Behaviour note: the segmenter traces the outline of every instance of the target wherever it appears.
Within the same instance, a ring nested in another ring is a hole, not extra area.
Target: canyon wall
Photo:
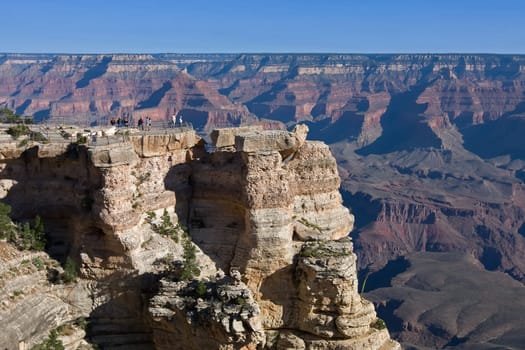
[[[525,227],[525,150],[522,136],[525,131],[525,59],[524,55],[401,54],[397,55],[305,54],[215,54],[97,55],[43,55],[1,54],[0,59],[0,105],[49,123],[106,124],[110,118],[150,116],[161,127],[173,113],[181,114],[203,134],[217,126],[249,125],[259,120],[263,128],[291,128],[299,122],[310,126],[309,138],[327,143],[337,161],[344,203],[356,214],[355,228],[352,232],[360,277],[370,276],[369,286],[375,285],[376,272],[398,258],[417,252],[458,252],[470,255],[488,271],[502,271],[518,281],[524,281]],[[231,212],[216,204],[217,220],[224,220],[232,234],[202,248],[218,257],[222,248],[232,254],[236,235],[252,224],[238,219],[249,214],[219,190],[217,195]],[[195,210],[195,228],[206,217],[209,199],[197,196],[196,200],[203,208]],[[240,174],[224,171],[216,174],[217,180],[230,177],[243,181]],[[216,260],[221,268],[230,258],[221,257]],[[443,345],[456,336],[443,334]],[[207,226],[202,226],[199,234],[206,238]],[[231,154],[231,162],[237,164],[239,155]],[[422,337],[420,346],[433,346]],[[301,205],[285,195],[283,201]],[[228,161],[217,159],[227,169]],[[189,213],[183,215],[190,225]],[[239,188],[229,188],[232,194]]]
[[[183,115],[185,121],[190,121],[199,128],[206,126],[208,118],[227,125],[247,123],[256,119],[244,106],[234,104],[202,81],[197,80],[181,70],[172,62],[156,58],[151,55],[28,55],[7,55],[0,58],[0,103],[20,114],[32,115],[40,121],[76,123],[80,125],[109,124],[110,119],[127,118],[136,124],[139,118],[148,116],[158,122],[168,124],[173,114]]]
[[[112,144],[92,143],[88,146],[65,142],[44,144],[29,142],[23,147],[17,142],[0,144],[3,201],[13,206],[13,218],[19,221],[41,215],[50,239],[41,259],[74,259],[79,266],[80,278],[76,283],[55,285],[46,278],[44,269],[27,268],[30,280],[6,275],[6,299],[18,285],[23,292],[4,305],[0,318],[10,323],[0,342],[8,348],[15,348],[21,342],[32,346],[57,326],[87,317],[89,324],[85,340],[104,348],[211,349],[272,348],[276,349],[399,348],[377,318],[372,304],[361,297],[357,290],[356,257],[347,233],[353,228],[353,217],[342,204],[336,162],[325,143],[306,141],[307,127],[299,125],[294,132],[253,129],[224,129],[214,152],[207,152],[202,139],[192,130],[173,130],[168,133],[132,134]],[[184,261],[188,243],[195,247],[199,272],[191,279],[182,279],[176,272]],[[42,304],[29,324],[24,314],[39,299]],[[158,230],[168,219],[175,227],[170,238]],[[14,266],[16,259],[32,260],[33,255],[17,253],[7,263]],[[82,332],[78,332],[70,348],[75,348],[82,339]]]

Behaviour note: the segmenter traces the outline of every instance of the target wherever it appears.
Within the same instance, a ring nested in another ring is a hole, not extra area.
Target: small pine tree
[[[25,135],[29,135],[31,132],[29,128],[26,125],[22,124],[16,124],[16,125],[9,128],[8,127],[7,133],[11,135],[14,139],[16,139],[21,136]]]
[[[29,222],[25,222],[22,226],[19,225],[18,234],[14,237],[13,242],[20,250],[44,250],[46,242],[45,234],[43,225],[39,216],[35,217],[35,224],[32,228]]]
[[[196,257],[196,248],[190,239],[185,239],[183,245],[183,260],[184,258],[183,268],[181,272],[181,276],[180,276],[182,280],[189,280],[200,274],[200,270],[197,264]]]
[[[33,349],[31,350],[65,350],[65,348],[61,340],[58,339],[58,334],[57,330],[52,330],[50,333],[49,337],[40,343],[31,348]]]
[[[34,238],[33,232],[28,221],[23,224],[21,231],[20,229],[20,233],[19,248],[22,250],[30,250],[33,244]]]
[[[40,250],[44,250],[46,242],[46,240],[43,223],[39,215],[38,214],[35,218],[34,222],[33,233],[33,240],[31,249]]]
[[[3,238],[7,238],[10,234],[10,233],[13,229],[13,224],[9,216],[11,212],[11,206],[8,205],[0,202],[0,239]]]
[[[161,217],[161,222],[160,226],[161,234],[166,235],[172,223],[168,213],[166,209],[165,209],[162,216]]]
[[[44,250],[46,242],[44,226],[40,217],[38,216],[35,217],[33,226],[28,222],[21,224],[19,223],[15,225],[10,218],[11,208],[8,204],[0,203],[0,239],[7,238],[9,242],[13,243],[19,250]]]
[[[176,226],[174,226],[166,209],[165,209],[161,217],[161,222],[160,224],[156,226],[156,230],[159,234],[170,237],[172,239],[173,239],[177,244],[179,239]]]
[[[38,215],[37,215],[34,220],[34,230],[39,234],[43,234],[44,232],[44,226],[40,216]]]

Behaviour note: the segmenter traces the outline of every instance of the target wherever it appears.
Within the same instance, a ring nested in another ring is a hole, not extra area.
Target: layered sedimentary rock
[[[155,122],[167,124],[173,114],[183,115],[185,122],[190,122],[199,127],[205,127],[209,118],[225,125],[237,125],[256,119],[244,106],[234,104],[203,81],[197,80],[185,73],[173,62],[156,58],[151,55],[13,55],[8,58],[1,60],[0,77],[0,103],[20,113],[33,115],[39,120],[49,120],[53,122],[74,122],[82,125],[101,124],[107,125],[111,118],[129,118],[132,123],[136,123],[140,117],[150,116]]]
[[[218,86],[230,98],[243,103],[257,116],[279,120],[291,124],[303,120],[310,126],[312,138],[323,140],[330,145],[339,164],[343,183],[345,204],[355,207],[359,213],[354,237],[359,255],[359,270],[381,268],[389,260],[413,251],[471,251],[490,270],[496,269],[510,273],[516,279],[523,280],[525,188],[523,184],[525,150],[520,136],[525,130],[523,114],[524,60],[522,55],[429,55],[243,55],[190,64],[187,72]]]
[[[87,146],[67,142],[44,145],[30,141],[23,145],[19,141],[2,144],[2,186],[4,201],[12,205],[15,218],[21,220],[38,214],[43,218],[49,237],[48,252],[62,261],[67,257],[78,262],[81,281],[67,288],[83,288],[74,301],[65,299],[41,312],[64,316],[44,326],[44,317],[21,333],[11,332],[23,325],[22,319],[9,318],[9,342],[36,343],[56,326],[81,315],[90,319],[89,341],[105,348],[124,346],[128,348],[235,349],[260,347],[281,349],[398,348],[398,344],[390,340],[386,329],[380,329],[373,307],[357,293],[356,265],[351,242],[346,238],[353,225],[353,216],[342,206],[336,162],[325,143],[306,141],[307,127],[299,126],[293,131],[225,130],[224,146],[211,153],[206,152],[203,141],[191,130],[174,130],[168,133],[132,134],[106,139],[90,140]],[[181,280],[176,266],[185,265],[187,244],[196,245],[196,263],[200,269],[193,280]],[[38,297],[63,295],[52,288],[50,292],[39,292]],[[159,228],[171,221],[170,237]],[[81,310],[67,311],[76,303],[83,306]],[[25,302],[13,305],[13,310],[24,307]],[[35,286],[44,282],[35,281],[27,284]],[[159,292],[153,287],[159,282]]]
[[[260,309],[258,304],[253,298],[251,290],[240,279],[240,275],[237,271],[232,273],[235,278],[220,273],[214,281],[198,282],[191,282],[183,281],[175,282],[165,279],[161,281],[161,292],[152,299],[150,309],[153,320],[155,348],[160,349],[240,348],[247,344],[252,344],[247,346],[264,345],[266,336],[261,323]]]
[[[198,345],[221,349],[221,340],[230,338],[231,348],[263,346],[280,349],[288,348],[307,349],[366,348],[397,347],[390,340],[386,331],[373,328],[376,317],[371,304],[361,299],[357,291],[356,264],[351,244],[346,237],[353,224],[353,218],[341,204],[336,163],[325,144],[305,141],[306,130],[300,128],[294,132],[272,131],[218,130],[215,139],[221,141],[220,132],[229,135],[236,131],[234,147],[208,154],[193,164],[192,178],[193,192],[190,208],[190,231],[194,240],[224,270],[237,269],[260,309],[260,321],[266,333],[265,338],[254,337],[257,327],[247,329],[245,337],[226,327],[212,339],[198,336]],[[188,314],[187,305],[176,306],[176,297],[168,283],[154,300],[154,335],[160,335],[163,348],[179,339],[192,339],[199,331],[188,329],[186,334],[181,334],[180,319]],[[198,316],[201,312],[197,301],[192,312]],[[183,349],[186,343],[178,343]]]
[[[179,214],[187,211],[185,202],[189,195],[187,162],[192,159],[192,150],[200,139],[193,130],[167,135],[153,135],[144,138],[138,137],[122,142],[121,136],[107,143],[100,141],[87,147],[66,141],[46,144],[29,142],[22,147],[19,140],[2,144],[2,178],[3,200],[12,206],[14,219],[23,221],[38,215],[43,218],[48,236],[48,252],[63,263],[67,256],[75,261],[83,279],[91,287],[78,298],[90,305],[79,315],[90,318],[90,342],[108,348],[117,344],[143,349],[152,348],[151,334],[144,311],[145,296],[155,282],[152,272],[159,270],[158,260],[170,254],[180,256],[183,249],[170,239],[155,233],[152,224],[144,221],[146,211],[161,215],[165,209],[173,221],[177,222],[175,207],[181,208]],[[43,324],[44,319],[33,322],[33,326],[24,328],[27,332],[18,333],[18,340],[30,345],[46,336],[51,329],[59,325],[60,321]],[[49,313],[61,314],[60,308],[50,305]],[[20,328],[15,319],[9,327]]]
[[[59,264],[44,252],[21,252],[5,242],[0,242],[0,257],[1,261],[0,274],[0,321],[3,326],[0,335],[0,345],[6,349],[18,349],[26,345],[31,345],[38,341],[52,329],[67,323],[71,324],[81,317],[87,316],[92,308],[91,300],[87,298],[90,287],[88,283],[84,282],[73,285],[53,284],[48,279],[48,269],[55,269]],[[62,339],[73,348],[81,344],[86,344],[83,340],[85,333],[82,329],[73,329],[68,340]]]
[[[73,119],[80,123],[100,122],[107,123],[110,117],[150,115],[153,119],[167,122],[173,113],[182,113],[187,119],[200,127],[215,125],[238,125],[258,118],[267,118],[284,122],[308,121],[319,123],[332,138],[337,133],[333,125],[345,126],[348,136],[368,145],[381,134],[381,117],[396,96],[415,89],[414,101],[427,105],[425,117],[436,123],[445,116],[454,123],[462,127],[498,119],[511,112],[521,110],[525,59],[518,55],[239,55],[39,55],[5,54],[0,56],[0,102],[22,114],[33,114],[42,119]]]

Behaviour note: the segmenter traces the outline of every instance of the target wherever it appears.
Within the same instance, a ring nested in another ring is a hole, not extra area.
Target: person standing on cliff
[[[144,121],[142,115],[138,121],[138,128],[142,130],[144,130]]]
[[[151,126],[152,122],[150,117],[148,115],[146,118],[146,123],[147,131],[150,131],[151,130]]]
[[[174,113],[172,116],[172,127],[175,128],[176,126],[176,116]]]
[[[180,114],[179,117],[179,124],[181,128],[183,124],[182,114]]]

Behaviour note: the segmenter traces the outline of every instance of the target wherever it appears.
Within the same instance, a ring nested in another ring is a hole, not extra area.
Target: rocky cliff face
[[[44,252],[21,252],[5,242],[0,242],[1,263],[0,272],[0,321],[3,325],[0,340],[1,348],[10,349],[17,349],[22,348],[26,345],[32,345],[39,341],[52,329],[65,324],[71,325],[81,317],[87,315],[92,306],[90,300],[86,297],[90,288],[89,283],[84,282],[73,285],[57,285],[49,282],[46,270],[58,266],[57,262],[53,260]],[[77,327],[71,327],[69,336],[63,338],[64,343],[72,349],[84,343],[85,331]]]
[[[247,131],[235,135],[233,144],[225,142],[217,144],[220,150],[205,156],[193,164],[192,181],[194,189],[190,207],[190,231],[193,238],[221,269],[239,271],[247,289],[253,292],[254,307],[249,293],[245,302],[250,311],[243,317],[244,307],[224,298],[221,293],[222,280],[211,279],[208,285],[209,290],[200,305],[198,300],[189,311],[187,305],[180,306],[170,301],[181,287],[166,285],[154,300],[154,334],[161,334],[163,348],[179,339],[192,339],[189,345],[179,343],[182,349],[188,346],[218,348],[226,341],[234,348],[262,346],[280,348],[361,348],[365,343],[369,348],[394,347],[387,334],[372,327],[376,319],[372,305],[361,299],[357,291],[355,260],[351,244],[346,237],[353,224],[353,218],[341,204],[336,164],[327,147],[321,143],[305,141],[306,130],[300,129],[293,133],[270,131]],[[218,328],[214,337],[203,335],[189,327],[184,333],[180,326],[180,317],[202,320],[209,308],[214,309],[212,327]],[[215,297],[223,301],[218,305],[212,302]],[[238,309],[233,315],[229,308]],[[266,337],[258,335],[263,329]],[[218,140],[232,139],[217,136]],[[233,130],[220,130],[227,134]]]
[[[86,340],[105,348],[218,348],[334,349],[399,348],[378,321],[372,305],[357,293],[356,260],[348,234],[353,225],[353,216],[342,206],[336,162],[325,144],[306,140],[307,127],[298,127],[295,132],[230,129],[222,131],[227,137],[219,137],[216,152],[206,152],[202,141],[193,130],[147,135],[131,134],[128,141],[109,144],[95,143],[88,147],[71,144],[2,143],[1,154],[3,200],[11,205],[18,220],[39,214],[43,219],[49,235],[48,253],[60,260],[70,257],[78,262],[81,279],[78,284],[54,287],[45,280],[44,272],[32,267],[27,272],[34,277],[21,287],[25,295],[18,294],[0,316],[10,323],[0,342],[13,349],[21,341],[32,345],[57,326],[83,316],[90,320]],[[187,248],[195,248],[198,270],[191,279],[182,279],[177,271],[186,263]],[[12,312],[24,310],[47,297],[58,302],[44,302],[36,315],[43,315],[29,324]],[[7,281],[6,293],[23,282],[11,277]],[[55,313],[57,317],[50,324],[47,319]]]
[[[84,316],[90,319],[89,337],[91,342],[105,348],[118,345],[144,349],[152,347],[151,332],[147,323],[144,295],[148,295],[155,281],[154,272],[158,270],[157,261],[169,254],[180,255],[181,248],[171,240],[155,233],[149,223],[144,223],[145,212],[161,213],[166,209],[173,221],[178,220],[174,209],[177,204],[174,191],[180,189],[180,200],[184,201],[188,188],[187,177],[172,169],[176,165],[186,163],[199,139],[193,130],[174,134],[154,136],[87,148],[67,141],[47,144],[29,144],[22,148],[18,142],[2,143],[1,162],[4,201],[12,206],[15,219],[22,220],[40,215],[43,219],[49,236],[47,250],[50,255],[64,262],[68,256],[78,265],[83,281],[89,286],[77,297],[84,308],[62,319],[47,323],[45,318],[34,320],[34,326],[21,328],[15,317],[10,327],[20,330],[17,335],[18,340],[31,344],[64,321],[71,321],[75,317]],[[50,305],[47,313],[61,312]],[[43,281],[34,281],[33,288],[37,287]],[[13,342],[5,345],[14,348]],[[166,177],[170,170],[172,176]]]

